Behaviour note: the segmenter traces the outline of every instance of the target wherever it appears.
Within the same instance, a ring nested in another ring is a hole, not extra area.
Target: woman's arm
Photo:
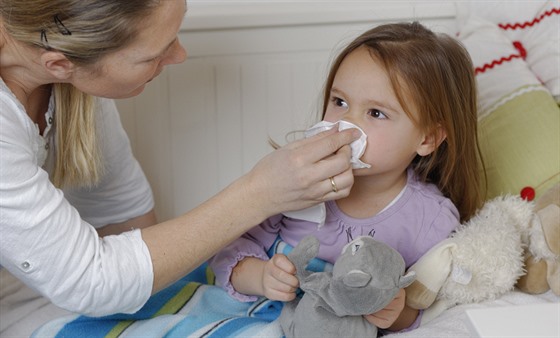
[[[117,181],[132,189],[119,196],[125,207],[111,199],[101,207],[95,201],[100,200],[107,202],[107,191],[102,189],[88,192],[89,199],[82,199],[83,194],[64,193],[52,185],[46,172],[38,168],[33,158],[33,147],[20,135],[33,128],[26,128],[27,119],[17,120],[17,114],[0,114],[1,123],[12,128],[0,128],[0,150],[6,170],[0,171],[0,202],[2,216],[0,220],[0,251],[3,266],[15,276],[47,297],[59,307],[90,316],[100,316],[119,312],[132,313],[138,311],[148,298],[150,294],[175,281],[199,265],[224,246],[269,216],[287,210],[305,207],[322,200],[347,196],[353,181],[350,165],[350,147],[342,147],[354,139],[351,133],[334,133],[310,142],[299,142],[274,152],[261,161],[254,169],[217,195],[185,215],[157,225],[100,238],[94,228],[84,220],[86,215],[100,225],[111,223],[110,219],[125,219],[148,213],[153,207],[152,198],[141,198],[150,192],[143,178],[137,186],[124,181]],[[119,170],[119,156],[114,156],[109,172],[126,172],[130,177],[130,170]],[[335,175],[339,193],[332,192],[328,177]],[[78,209],[67,199],[69,194],[73,196]]]
[[[266,218],[284,211],[300,209],[328,200],[347,196],[353,183],[353,177],[350,162],[351,149],[347,145],[360,136],[357,130],[346,130],[341,132],[329,131],[310,138],[292,143],[271,153],[259,162],[251,171],[193,210],[177,218],[141,230],[151,256],[154,274],[153,292],[158,291],[194,269],[232,241]],[[329,178],[333,175],[339,191],[333,192]]]

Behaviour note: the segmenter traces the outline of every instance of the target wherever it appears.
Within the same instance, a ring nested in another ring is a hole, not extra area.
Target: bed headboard
[[[455,34],[455,7],[453,2],[427,2],[419,1],[397,2],[379,1],[357,2],[273,2],[245,3],[232,1],[210,2],[188,2],[188,12],[179,36],[189,55],[186,63],[169,67],[149,85],[141,96],[118,102],[124,126],[131,140],[133,150],[151,182],[156,200],[158,219],[163,220],[184,213],[208,198],[250,169],[261,157],[272,150],[268,143],[269,137],[282,144],[289,132],[303,129],[316,120],[322,86],[331,60],[342,45],[366,29],[385,22],[417,20],[435,30]]]

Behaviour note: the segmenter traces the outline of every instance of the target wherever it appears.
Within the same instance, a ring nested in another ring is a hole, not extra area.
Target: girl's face
[[[370,53],[366,47],[360,47],[348,55],[340,65],[334,79],[330,94],[330,99],[324,117],[325,121],[333,122],[344,120],[353,123],[361,128],[367,135],[367,147],[361,160],[366,163],[371,164],[371,168],[358,169],[354,171],[355,176],[370,175],[381,175],[387,173],[404,173],[417,153],[426,156],[425,144],[426,140],[423,132],[417,128],[401,106],[394,92],[389,78],[383,66]]]
[[[135,96],[141,93],[147,83],[160,74],[163,70],[164,66],[183,62],[186,58],[186,51],[181,45],[177,37],[186,9],[185,1],[161,1],[159,7],[143,22],[138,35],[132,43],[126,47],[102,58],[94,67],[99,70],[93,72],[89,69],[78,68],[73,83],[77,88],[92,95],[110,98],[125,98]]]

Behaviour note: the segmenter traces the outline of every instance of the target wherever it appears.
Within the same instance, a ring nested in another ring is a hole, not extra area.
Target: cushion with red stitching
[[[530,69],[552,94],[558,103],[560,100],[560,3],[556,1],[544,1],[495,1],[487,2],[479,1],[459,2],[457,20],[460,27],[465,26],[472,16],[479,17],[497,25],[507,38],[516,43],[525,51],[525,59]]]

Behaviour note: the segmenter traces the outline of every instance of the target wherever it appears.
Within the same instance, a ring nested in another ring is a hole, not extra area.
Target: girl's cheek
[[[375,156],[376,149],[378,145],[376,143],[376,138],[373,132],[366,130],[362,128],[367,136],[366,142],[366,149],[365,149],[363,157],[370,157],[370,158]]]
[[[337,114],[328,109],[327,110],[323,118],[323,121],[332,122],[337,122],[339,119],[340,121],[340,116]]]
[[[376,152],[374,148],[375,146],[370,145],[369,140],[368,143],[364,152],[364,153],[361,158],[362,161],[369,164],[372,164],[376,162]]]

